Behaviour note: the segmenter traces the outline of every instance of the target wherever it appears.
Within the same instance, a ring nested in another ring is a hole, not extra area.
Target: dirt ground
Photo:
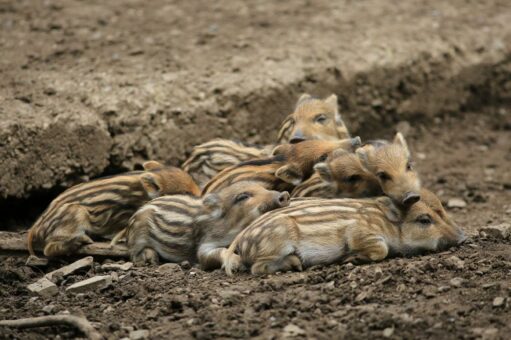
[[[169,273],[160,273],[157,268],[138,268],[119,274],[121,279],[101,291],[77,295],[61,292],[53,298],[35,297],[28,293],[25,286],[41,276],[43,272],[24,266],[23,258],[3,258],[0,270],[0,319],[45,315],[44,307],[55,313],[65,311],[84,316],[97,323],[100,331],[112,339],[128,336],[132,329],[148,329],[152,338],[240,338],[244,337],[277,338],[286,335],[320,338],[382,338],[385,330],[398,339],[477,339],[505,339],[511,330],[511,240],[483,238],[477,234],[478,227],[510,221],[511,215],[511,176],[510,112],[502,108],[476,113],[467,113],[457,118],[438,118],[431,124],[416,124],[409,131],[410,141],[425,185],[438,193],[444,202],[453,197],[462,198],[468,203],[466,208],[448,211],[473,239],[466,244],[443,253],[404,259],[390,259],[381,263],[354,267],[350,265],[315,267],[301,273],[288,273],[259,277],[242,274],[229,279],[222,271],[206,272],[188,267]],[[62,338],[71,338],[78,335],[64,327],[21,331],[1,329],[1,337],[37,339],[58,335]],[[71,276],[60,283],[62,287],[101,272],[99,265],[86,272]],[[501,306],[493,306],[494,298],[505,298]]]
[[[79,1],[0,1],[1,36],[0,81],[0,208],[3,230],[25,230],[55,195],[71,184],[103,174],[130,169],[145,159],[155,157],[177,165],[194,144],[219,135],[268,144],[275,136],[277,127],[302,90],[321,95],[337,92],[348,126],[363,139],[389,137],[397,128],[407,134],[423,184],[437,193],[445,204],[451,198],[462,198],[468,206],[447,210],[472,238],[468,243],[446,252],[361,266],[341,265],[312,268],[303,272],[258,277],[242,274],[229,278],[221,271],[207,272],[185,266],[168,273],[154,268],[138,268],[118,273],[119,281],[100,291],[74,295],[64,292],[71,283],[102,273],[100,259],[93,268],[60,281],[60,294],[49,299],[30,294],[25,287],[43,275],[42,270],[24,266],[25,257],[0,257],[0,320],[65,312],[85,316],[110,340],[129,336],[131,330],[150,330],[150,338],[276,338],[291,336],[323,339],[342,338],[448,339],[507,339],[511,333],[511,240],[479,236],[479,227],[511,221],[511,68],[509,58],[497,65],[478,66],[456,75],[449,73],[490,50],[509,48],[511,39],[489,43],[484,40],[506,30],[511,16],[508,1],[466,2],[423,1],[389,2],[369,1],[301,1],[291,6],[269,1],[251,3],[220,1],[208,12],[196,2],[127,1],[123,2]],[[81,335],[65,326],[29,330],[0,329],[0,339],[70,339]],[[385,66],[373,73],[353,77],[368,64]],[[421,57],[405,63],[409,51],[415,51]],[[49,265],[45,272],[67,263],[63,260]]]

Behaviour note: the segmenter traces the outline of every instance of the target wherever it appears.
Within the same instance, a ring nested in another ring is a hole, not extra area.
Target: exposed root
[[[53,315],[49,316],[35,317],[15,320],[0,320],[0,326],[3,326],[17,328],[29,328],[53,326],[66,325],[74,327],[80,330],[88,339],[95,340],[105,339],[90,323],[87,319],[70,315]]]

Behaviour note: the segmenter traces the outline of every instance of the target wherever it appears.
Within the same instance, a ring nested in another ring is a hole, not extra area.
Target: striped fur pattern
[[[42,243],[44,247],[44,255],[49,256],[56,256],[72,253],[81,246],[93,242],[92,237],[109,238],[127,226],[128,220],[136,210],[149,200],[165,194],[187,193],[200,196],[200,190],[190,176],[178,168],[166,167],[156,162],[152,161],[144,164],[146,171],[136,171],[99,179],[77,185],[67,190],[53,200],[29,231],[28,242],[29,251],[34,254],[32,243]]]
[[[457,226],[448,224],[423,200],[404,211],[386,196],[373,199],[293,199],[289,207],[273,211],[259,218],[238,235],[224,255],[223,265],[229,275],[243,265],[250,267],[252,274],[272,273],[277,271],[300,270],[309,266],[342,262],[351,262],[360,263],[383,260],[390,255],[412,255],[427,251],[439,251],[464,241],[464,234]]]
[[[131,219],[127,231],[127,241],[132,259],[137,265],[158,263],[160,257],[167,261],[178,262],[185,260],[192,262],[198,262],[206,269],[220,268],[222,255],[225,249],[240,231],[254,220],[266,212],[289,204],[289,194],[266,190],[262,185],[250,182],[240,182],[215,193],[206,195],[202,199],[184,195],[176,195],[164,196],[151,201],[136,212]]]
[[[210,179],[224,169],[228,167],[248,160],[264,158],[270,155],[273,146],[251,146],[242,143],[224,139],[216,139],[203,143],[194,147],[190,156],[183,164],[182,169],[191,174],[201,187]]]
[[[282,124],[278,136],[278,143],[295,142],[311,139],[328,140],[345,139],[350,137],[348,130],[339,112],[338,101],[337,96],[333,94],[324,99],[315,98],[308,94],[303,94],[299,99],[295,108],[294,112],[287,117]]]
[[[325,99],[316,99],[305,93],[300,98],[293,113],[288,116],[282,124],[278,136],[278,144],[289,143],[293,138],[293,142],[312,139],[321,140],[329,140],[348,139],[350,135],[339,113],[336,95],[332,95]],[[194,147],[190,156],[183,164],[183,169],[189,173],[202,187],[212,178],[221,171],[229,167],[248,160],[267,158],[270,154],[275,145],[258,146],[248,145],[242,143],[224,139],[214,139]]]
[[[378,141],[368,143],[356,151],[364,167],[377,177],[383,192],[397,203],[405,206],[409,206],[420,200],[420,193],[421,185],[418,173],[414,170],[410,152],[407,144],[401,133],[397,133],[392,142]]]
[[[358,198],[379,196],[383,194],[378,179],[362,165],[359,158],[356,154],[339,149],[334,151],[324,162],[317,163],[314,167],[315,173],[307,180],[297,186],[291,193],[291,197],[309,197],[332,198]]]
[[[265,159],[253,160],[241,163],[230,167],[222,171],[205,185],[203,193],[214,192],[237,182],[250,180],[257,182],[269,189],[273,190],[284,191],[292,190],[294,186],[306,179],[312,174],[314,164],[328,156],[333,151],[338,149],[347,150],[352,150],[361,144],[360,137],[334,141],[309,140],[296,144],[284,144],[277,147],[273,150],[273,157]]]

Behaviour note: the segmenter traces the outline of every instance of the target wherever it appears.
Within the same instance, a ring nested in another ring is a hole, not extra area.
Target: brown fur
[[[406,199],[407,195],[414,194],[419,200],[421,186],[419,177],[413,166],[409,149],[405,140],[401,134],[397,133],[392,143],[381,141],[375,144],[368,144],[356,150],[364,166],[373,174],[377,177],[384,193],[391,198],[398,204],[406,205]]]
[[[131,219],[127,231],[127,239],[132,259],[136,264],[157,263],[160,256],[167,261],[178,262],[185,260],[193,262],[199,262],[204,269],[220,268],[223,247],[228,246],[238,233],[255,219],[268,211],[289,205],[289,194],[266,190],[263,186],[252,182],[240,182],[214,193],[205,195],[203,199],[182,195],[175,195],[165,196],[154,200],[145,205],[136,212]]]
[[[276,147],[273,152],[274,157],[265,159],[248,161],[230,167],[224,170],[207,183],[203,190],[203,193],[214,192],[240,181],[256,181],[268,189],[282,191],[292,190],[294,186],[310,176],[312,173],[314,164],[334,150],[339,148],[352,149],[360,143],[360,138],[354,138],[345,140],[333,141],[318,141],[314,140],[306,141],[296,144],[287,144]]]
[[[457,226],[446,223],[425,201],[420,201],[406,210],[401,210],[388,196],[372,199],[301,199],[293,200],[288,208],[280,209],[265,215],[255,221],[238,235],[224,255],[223,265],[229,275],[243,264],[250,266],[252,273],[259,274],[290,270],[300,270],[308,266],[338,262],[359,262],[380,261],[390,255],[412,255],[427,251],[437,251],[459,243],[465,239],[463,233]]]
[[[104,237],[108,238],[126,227],[128,220],[137,209],[151,199],[165,194],[182,193],[188,193],[194,195],[201,195],[198,187],[188,174],[177,168],[166,167],[156,162],[152,161],[144,164],[146,171],[132,172],[99,179],[77,185],[67,190],[52,201],[50,205],[30,229],[28,237],[28,248],[31,254],[34,254],[32,242],[39,242],[44,244],[44,255],[49,256],[55,256],[71,253],[84,244],[93,243],[91,236]]]
[[[287,117],[282,124],[278,137],[278,143],[292,142],[296,138],[306,140],[312,139],[325,140],[330,140],[345,139],[351,137],[340,115],[337,100],[337,96],[333,94],[325,99],[318,99],[314,98],[308,94],[303,94],[299,99],[294,112]]]

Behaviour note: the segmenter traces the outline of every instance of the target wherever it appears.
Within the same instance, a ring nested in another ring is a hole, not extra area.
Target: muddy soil
[[[504,108],[475,113],[466,113],[458,117],[439,118],[426,124],[400,125],[408,134],[424,184],[438,193],[445,204],[451,198],[461,198],[467,202],[466,208],[448,210],[472,238],[466,244],[442,253],[415,257],[390,259],[380,263],[362,266],[338,265],[311,268],[301,273],[287,273],[258,277],[242,274],[229,278],[221,271],[207,272],[184,266],[170,272],[162,272],[156,268],[138,268],[119,273],[119,281],[100,291],[74,295],[65,292],[65,287],[76,281],[101,273],[99,263],[86,272],[71,276],[60,283],[60,293],[52,298],[35,297],[26,290],[25,286],[43,275],[42,271],[25,266],[22,258],[11,257],[3,258],[0,268],[0,319],[35,316],[66,311],[87,317],[106,336],[112,339],[128,336],[131,330],[148,329],[151,338],[276,338],[291,336],[325,339],[330,338],[381,338],[385,336],[398,339],[506,339],[511,331],[511,241],[479,236],[478,228],[511,220],[511,174],[510,112]],[[73,330],[62,326],[47,329],[23,330],[1,329],[1,338],[43,339],[49,337],[72,338],[79,335]],[[53,263],[50,268],[57,267],[62,263]]]

